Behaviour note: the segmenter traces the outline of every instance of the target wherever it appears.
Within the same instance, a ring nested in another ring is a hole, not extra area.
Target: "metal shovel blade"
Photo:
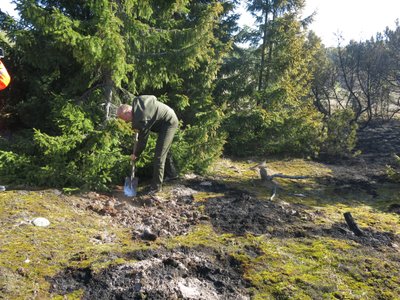
[[[124,190],[124,194],[128,197],[132,197],[136,196],[137,192],[138,183],[138,179],[135,175],[135,171],[136,167],[134,161],[132,161],[132,165],[131,176],[125,178]],[[136,131],[134,138],[133,148],[133,152],[131,153],[135,153],[137,145],[138,139],[138,134]]]
[[[126,177],[125,180],[124,188],[124,192],[125,196],[129,197],[133,197],[137,195],[138,179],[137,177],[132,178],[130,177]]]

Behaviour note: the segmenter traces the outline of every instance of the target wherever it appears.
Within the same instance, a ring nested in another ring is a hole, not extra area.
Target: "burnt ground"
[[[51,287],[51,292],[64,295],[79,289],[85,290],[82,299],[182,299],[235,299],[242,300],[251,298],[246,290],[249,285],[242,277],[241,264],[234,258],[207,248],[192,249],[188,248],[181,248],[172,250],[160,249],[156,251],[152,250],[138,251],[129,254],[129,258],[138,260],[138,262],[126,264],[114,265],[95,274],[90,268],[80,269],[74,269],[70,268],[50,279]]]
[[[396,253],[400,241],[400,237],[392,232],[384,232],[362,227],[362,235],[357,235],[352,232],[344,221],[323,225],[316,225],[314,221],[324,213],[317,209],[302,204],[288,203],[281,201],[265,201],[248,191],[231,187],[221,182],[193,175],[185,178],[174,184],[165,196],[145,196],[128,199],[122,197],[120,191],[111,195],[88,194],[75,204],[80,208],[89,209],[101,215],[110,216],[114,222],[132,228],[132,239],[149,243],[158,239],[186,235],[198,224],[210,224],[217,233],[225,233],[241,236],[249,234],[257,236],[288,238],[321,237],[330,237],[357,242],[361,245],[374,248],[389,247]],[[64,295],[80,289],[84,291],[83,299],[250,299],[251,295],[248,291],[250,284],[243,277],[243,267],[240,262],[227,254],[208,248],[186,248],[166,249],[162,247],[156,250],[136,251],[124,256],[135,262],[111,266],[96,273],[90,267],[83,269],[68,268],[54,277],[48,279],[51,285],[51,292]],[[373,127],[360,133],[357,148],[362,153],[356,157],[329,163],[334,175],[321,180],[337,186],[341,189],[345,186],[351,189],[360,188],[374,196],[377,182],[385,180],[385,165],[392,163],[392,153],[400,153],[400,122],[385,125]],[[98,236],[95,243],[108,243],[114,241],[112,236]],[[248,255],[253,257],[262,254],[259,249],[247,249]],[[196,197],[200,192],[212,195],[200,201],[196,201]],[[400,206],[393,205],[393,211],[399,210]]]
[[[383,182],[387,180],[386,171],[387,166],[390,165],[396,168],[396,165],[393,154],[400,154],[400,120],[392,120],[385,123],[373,122],[367,127],[359,132],[357,136],[357,143],[355,149],[359,154],[354,156],[335,160],[329,162],[328,166],[334,171],[333,182],[339,185],[349,184],[354,185],[360,185],[365,189],[370,189],[371,193],[374,193],[374,184],[377,182]],[[400,165],[397,168],[400,172]]]
[[[335,223],[327,226],[315,225],[314,219],[324,213],[304,205],[261,200],[248,192],[230,188],[221,183],[196,177],[182,182],[173,188],[169,199],[162,199],[158,197],[143,197],[136,199],[134,205],[120,204],[116,200],[112,209],[105,204],[97,213],[113,216],[113,221],[132,227],[132,239],[152,241],[161,237],[168,237],[187,234],[197,224],[210,222],[217,233],[225,233],[241,236],[248,234],[258,236],[286,238],[305,238],[331,237],[336,239],[351,240],[367,247],[371,247],[378,250],[382,247],[392,248],[395,253],[400,242],[400,237],[391,232],[382,232],[363,227],[361,236],[355,235],[348,227],[345,222]],[[251,299],[250,284],[244,277],[244,265],[232,256],[208,247],[166,249],[162,247],[157,249],[136,251],[126,254],[116,254],[134,262],[112,265],[96,273],[90,268],[68,268],[48,280],[51,286],[50,293],[65,295],[77,290],[83,290],[82,299],[236,299]],[[258,247],[244,247],[244,253],[253,258],[264,254]],[[215,193],[219,196],[211,197],[207,201],[195,202],[194,196],[201,192]],[[113,242],[106,237],[98,237],[100,243]],[[86,209],[95,209],[95,205],[91,204]],[[204,207],[202,214],[199,205]],[[108,203],[108,199],[103,202]]]

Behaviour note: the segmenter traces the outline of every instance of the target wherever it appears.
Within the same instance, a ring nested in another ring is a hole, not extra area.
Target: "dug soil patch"
[[[82,269],[69,268],[47,280],[51,283],[51,292],[62,295],[66,295],[78,290],[83,290],[82,299],[200,299],[206,300],[221,299],[251,299],[246,289],[249,285],[242,277],[242,268],[241,263],[232,257],[207,248],[199,249],[180,248],[172,250],[161,249],[157,250],[137,251],[129,254],[130,258],[135,259],[136,262],[114,265],[95,273],[90,268]]]

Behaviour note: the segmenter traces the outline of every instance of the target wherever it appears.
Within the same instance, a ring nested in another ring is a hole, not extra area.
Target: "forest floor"
[[[356,157],[327,163],[300,159],[265,158],[242,160],[223,158],[216,162],[205,176],[189,174],[174,182],[167,183],[163,191],[155,196],[125,198],[120,188],[109,194],[88,193],[68,196],[57,190],[11,190],[0,193],[0,299],[347,299],[400,299],[400,186],[387,180],[386,165],[392,163],[392,153],[400,153],[400,125],[395,123],[390,125],[377,125],[359,135],[358,149],[362,152]],[[263,182],[254,166],[265,159],[268,171],[294,176],[308,176],[303,179],[275,178],[279,185],[274,198],[269,200],[274,188],[272,182]],[[363,234],[357,235],[349,228],[343,216],[344,212],[350,212]],[[37,217],[47,218],[51,224],[46,227],[35,227],[31,221]]]

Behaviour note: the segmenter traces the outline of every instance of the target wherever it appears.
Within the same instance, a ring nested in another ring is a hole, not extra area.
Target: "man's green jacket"
[[[132,128],[139,131],[138,142],[135,153],[138,158],[145,148],[147,143],[148,138],[151,131],[158,133],[161,129],[164,124],[178,124],[177,118],[175,113],[172,108],[161,102],[157,100],[156,96],[148,95],[144,95],[133,98],[132,106]]]

